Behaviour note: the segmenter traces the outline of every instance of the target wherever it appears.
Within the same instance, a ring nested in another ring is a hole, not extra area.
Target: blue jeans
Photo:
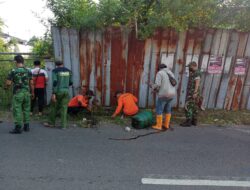
[[[170,114],[171,114],[172,106],[172,102],[173,98],[158,98],[156,104],[156,114],[158,115],[162,115],[163,113]]]

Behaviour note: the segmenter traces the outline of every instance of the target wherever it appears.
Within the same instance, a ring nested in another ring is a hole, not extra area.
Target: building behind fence
[[[71,91],[72,96],[78,93],[78,90],[81,85],[88,87],[96,93],[97,98],[102,105],[107,106],[114,105],[116,100],[113,95],[118,90],[130,92],[139,97],[139,104],[142,108],[154,106],[155,98],[148,84],[154,80],[157,70],[157,65],[161,63],[167,64],[173,71],[178,81],[177,90],[178,94],[174,101],[175,107],[184,107],[186,94],[188,75],[187,65],[192,61],[197,61],[202,72],[201,88],[204,98],[204,107],[208,108],[233,110],[242,109],[250,109],[250,70],[248,62],[248,58],[250,55],[250,42],[249,33],[243,33],[232,30],[210,29],[205,30],[193,29],[183,32],[178,33],[174,30],[170,29],[160,29],[156,31],[152,37],[145,40],[137,40],[134,32],[121,28],[109,28],[103,31],[92,32],[53,27],[52,31],[55,53],[55,58],[63,60],[66,66],[72,70],[74,78],[74,85]],[[240,63],[244,63],[242,68]]]

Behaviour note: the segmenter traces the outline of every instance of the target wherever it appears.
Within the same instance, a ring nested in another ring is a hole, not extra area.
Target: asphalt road
[[[176,127],[173,132],[165,132],[144,137],[129,141],[117,141],[109,140],[110,137],[115,138],[121,138],[130,137],[149,132],[152,130],[144,130],[127,132],[121,127],[113,125],[104,125],[96,129],[90,129],[72,128],[64,130],[45,128],[38,124],[33,124],[31,132],[18,135],[12,135],[8,133],[12,125],[11,123],[2,123],[0,126],[0,190],[153,190],[157,189],[161,190],[165,189],[174,190],[198,190],[202,189],[211,190],[222,190],[250,189],[250,187],[218,187],[188,186],[148,185],[142,184],[142,178],[152,177],[165,178],[176,178],[183,176],[198,178],[217,178],[228,179],[232,177],[240,177],[245,180],[250,179],[250,127],[200,127],[184,128]]]

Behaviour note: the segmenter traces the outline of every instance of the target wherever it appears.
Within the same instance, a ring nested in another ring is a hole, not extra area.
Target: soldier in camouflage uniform
[[[65,67],[64,68],[63,62],[59,61],[54,62],[56,63],[57,68],[52,71],[53,92],[51,100],[51,109],[48,123],[43,124],[47,127],[55,127],[56,117],[58,111],[60,111],[60,113],[62,128],[63,129],[67,127],[67,107],[69,100],[69,86],[73,85],[72,78],[72,74],[70,70]]]
[[[22,128],[23,124],[25,124],[23,128],[26,132],[30,130],[29,121],[30,123],[30,110],[31,94],[33,98],[34,96],[34,90],[31,71],[24,66],[24,60],[22,56],[21,55],[17,55],[14,59],[16,63],[16,68],[12,70],[9,74],[6,82],[6,86],[11,86],[9,85],[13,84],[13,115],[14,119],[15,127],[10,133],[15,134],[19,134],[22,132]]]
[[[198,70],[198,66],[196,62],[191,62],[188,67],[189,67],[189,77],[187,89],[187,93],[186,100],[185,109],[186,121],[181,124],[181,126],[185,127],[189,127],[192,125],[197,125],[197,118],[200,98],[200,94],[199,90],[201,75],[200,71]]]

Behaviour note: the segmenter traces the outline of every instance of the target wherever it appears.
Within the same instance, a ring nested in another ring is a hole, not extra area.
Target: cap
[[[190,62],[186,67],[193,67],[191,66],[197,67],[199,65],[194,61]]]
[[[162,62],[159,66],[159,69],[162,69],[167,68],[167,65],[163,63]]]

